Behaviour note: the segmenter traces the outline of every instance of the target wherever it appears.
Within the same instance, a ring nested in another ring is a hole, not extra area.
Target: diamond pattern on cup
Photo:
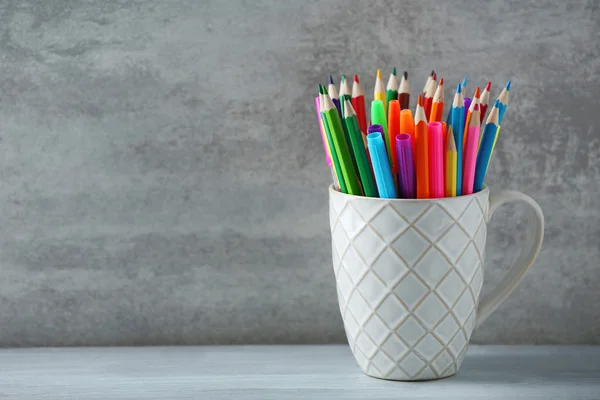
[[[436,201],[436,204],[455,220],[457,220],[461,216],[465,209],[465,204],[464,200],[460,198],[453,197],[451,198],[443,198]]]
[[[377,350],[377,347],[364,331],[361,331],[356,339],[355,343],[358,348],[363,352],[366,357],[370,359],[374,355]]]
[[[387,247],[374,262],[371,268],[383,281],[387,286],[392,287],[409,271],[406,265],[395,253],[391,248]]]
[[[346,302],[352,290],[353,285],[345,269],[340,267],[337,279],[337,286],[342,296],[344,301]]]
[[[379,350],[371,360],[371,364],[379,370],[383,376],[387,376],[396,366],[395,362],[390,359],[387,355],[380,351]]]
[[[444,279],[443,281],[435,291],[441,299],[445,302],[448,307],[452,307],[458,299],[460,295],[466,287],[462,280],[456,272],[453,269]]]
[[[352,198],[352,204],[356,211],[361,215],[365,222],[370,221],[373,217],[379,213],[381,209],[387,205],[387,201],[373,201],[372,199],[368,199]]]
[[[353,241],[353,244],[357,251],[364,259],[370,265],[379,255],[386,246],[382,239],[374,232],[372,228],[367,225],[361,232],[357,234]]]
[[[404,369],[409,376],[412,377],[416,376],[420,371],[426,364],[423,360],[411,352],[401,361],[399,365]]]
[[[349,275],[349,276],[354,282],[358,282],[363,276],[367,272],[368,268],[361,258],[357,253],[353,247],[349,247],[342,259],[343,267]]]
[[[348,237],[351,239],[359,232],[360,232],[365,225],[365,223],[361,216],[359,216],[353,207],[351,203],[346,207],[338,217],[339,223],[341,223]]]
[[[456,261],[463,252],[469,242],[469,238],[460,226],[455,224],[442,238],[437,241],[437,246],[452,262],[456,262]]]
[[[407,380],[411,378],[411,376],[410,376],[404,372],[401,368],[396,368],[390,372],[387,377],[388,379],[397,380]]]
[[[456,333],[460,328],[453,316],[449,313],[435,329],[433,333],[445,343],[449,343]]]
[[[412,346],[426,334],[427,332],[417,321],[414,316],[410,315],[396,330],[397,335],[410,346]]]
[[[471,287],[473,291],[473,294],[478,298],[479,295],[482,287],[483,281],[482,272],[482,268],[477,268],[477,270],[473,279],[471,282]]]
[[[432,291],[425,299],[417,308],[414,312],[414,314],[423,324],[427,329],[431,329],[445,316],[447,312],[447,308],[436,295]]]
[[[475,234],[474,238],[474,242],[480,254],[484,255],[483,254],[485,250],[486,232],[486,227],[487,229],[485,222],[482,222],[479,227],[479,228]]]
[[[341,224],[337,223],[332,233],[333,242],[339,255],[343,255],[348,247],[350,243],[350,241],[347,236]]]
[[[408,311],[396,297],[391,293],[381,304],[377,309],[376,312],[378,314],[388,327],[395,328],[408,315]]]
[[[444,372],[451,366],[454,361],[454,359],[451,355],[447,350],[444,350],[432,363],[433,368],[436,370],[438,375],[443,373]]]
[[[472,279],[480,264],[480,259],[478,254],[472,242],[470,242],[460,258],[457,263],[456,267],[457,271],[461,274],[465,281],[465,282],[470,283]]]
[[[391,332],[389,329],[381,320],[376,314],[373,314],[365,324],[363,329],[377,346],[380,346],[384,341],[390,334]]]
[[[438,377],[435,372],[431,369],[432,368],[428,366],[420,372],[415,378],[415,380],[429,380],[434,379]]]
[[[407,262],[409,267],[412,267],[414,264],[431,245],[429,241],[424,238],[413,229],[407,229],[392,245],[393,247],[403,259]]]
[[[347,204],[349,199],[345,196],[330,196],[330,203],[331,209],[333,209],[338,216],[339,216]]]
[[[425,296],[428,292],[427,287],[416,278],[413,272],[411,272],[400,282],[396,286],[393,291],[404,303],[408,307],[409,311],[414,309],[414,308]]]
[[[476,310],[474,309],[473,311],[467,320],[467,321],[465,324],[465,328],[466,332],[472,332],[473,328],[474,329],[476,322]]]
[[[410,223],[412,223],[420,217],[426,211],[431,207],[431,204],[427,202],[390,202],[391,206],[404,218]]]
[[[435,242],[455,221],[444,211],[434,203],[420,219],[414,223],[422,234],[424,234],[430,241]]]
[[[344,318],[344,325],[346,329],[346,333],[351,337],[348,338],[350,342],[353,342],[357,336],[361,328],[357,321],[356,320],[353,316],[351,312],[346,313],[346,314]]]
[[[385,286],[376,275],[369,271],[361,281],[359,282],[357,287],[360,292],[368,303],[371,309],[374,309],[389,292]]]
[[[432,247],[427,252],[418,262],[414,268],[414,271],[433,289],[441,280],[444,276],[452,267],[447,260],[436,248]]]
[[[363,325],[370,316],[372,311],[366,302],[359,293],[357,290],[352,292],[351,297],[348,302],[348,311],[350,311],[360,325]]]
[[[458,360],[460,354],[466,345],[467,344],[467,340],[462,330],[461,329],[458,333],[450,343],[447,347]]]
[[[470,204],[466,208],[464,212],[458,221],[458,222],[468,235],[472,238],[475,234],[478,228],[480,223],[483,219],[483,216],[480,209],[475,200],[471,200]]]
[[[332,260],[334,268],[334,272],[336,279],[339,269],[340,265],[341,265],[340,261],[339,256],[335,247],[335,246],[332,241]]]
[[[409,349],[402,340],[400,340],[396,334],[392,334],[387,338],[381,346],[381,349],[391,357],[392,357],[395,362],[397,362],[407,353]]]
[[[430,332],[415,346],[414,350],[418,352],[424,359],[431,360],[435,357],[438,352],[443,349],[442,345]]]
[[[453,308],[454,314],[461,325],[463,325],[466,323],[467,319],[471,313],[475,308],[475,304],[472,298],[471,292],[468,290],[466,290]]]
[[[353,353],[357,362],[359,366],[363,371],[367,371],[367,370],[369,363],[369,359],[358,347],[354,346],[353,351]]]
[[[396,238],[401,233],[409,227],[409,224],[394,211],[393,207],[387,206],[381,210],[369,223],[374,229],[386,241],[390,241]]]

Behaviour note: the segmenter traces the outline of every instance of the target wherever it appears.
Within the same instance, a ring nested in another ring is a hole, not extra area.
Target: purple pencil
[[[396,145],[398,168],[398,176],[400,197],[410,199],[415,198],[416,191],[415,182],[414,157],[413,154],[412,140],[410,135],[406,133],[401,133],[396,136]]]
[[[472,98],[465,97],[464,100],[464,115],[463,124],[465,124],[467,119],[468,111],[472,101]]]

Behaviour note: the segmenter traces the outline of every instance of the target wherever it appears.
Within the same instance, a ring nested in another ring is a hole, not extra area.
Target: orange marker
[[[422,199],[430,198],[429,173],[428,137],[428,130],[427,121],[423,105],[423,95],[419,95],[418,102],[415,113],[415,124],[416,148],[416,176],[417,198]]]
[[[438,86],[433,97],[433,101],[431,111],[429,118],[429,122],[441,122],[442,119],[442,115],[444,107],[444,80],[445,79],[441,78]]]
[[[414,159],[416,160],[416,147],[415,128],[413,116],[411,109],[402,109],[400,115],[400,133],[408,133],[411,137],[412,142]]]
[[[387,142],[395,145],[390,147],[390,152],[389,156],[394,180],[394,182],[398,172],[397,155],[395,146],[396,140],[396,136],[400,133],[400,104],[398,100],[390,100],[388,107],[388,138]]]

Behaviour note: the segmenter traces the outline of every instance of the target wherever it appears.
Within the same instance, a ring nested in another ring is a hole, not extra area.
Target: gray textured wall
[[[336,2],[69,0],[0,0],[0,231],[0,346],[204,343],[341,342],[345,340],[335,296],[328,230],[326,188],[331,179],[325,165],[313,105],[317,85],[330,73],[360,74],[366,93],[372,93],[375,68],[408,70],[415,90],[421,87],[428,70],[435,68],[452,86],[467,73],[471,84],[493,80],[493,98],[508,78],[513,80],[512,100],[487,182],[493,187],[523,190],[538,200],[547,217],[546,241],[538,262],[514,294],[473,337],[477,343],[600,343],[600,76],[600,13],[598,1],[495,1],[473,7],[471,1]],[[518,247],[519,210],[508,208],[493,220],[487,253],[485,291],[497,284]]]

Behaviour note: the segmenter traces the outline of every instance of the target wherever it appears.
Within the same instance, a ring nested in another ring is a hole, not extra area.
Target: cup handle
[[[530,197],[520,192],[516,191],[505,190],[491,196],[488,217],[488,223],[491,219],[493,214],[502,204],[515,201],[526,204],[528,223],[526,229],[523,250],[517,260],[500,283],[494,288],[490,294],[480,302],[477,312],[477,327],[489,317],[518,285],[527,271],[533,264],[541,248],[544,232],[544,219],[542,211],[537,202]]]

